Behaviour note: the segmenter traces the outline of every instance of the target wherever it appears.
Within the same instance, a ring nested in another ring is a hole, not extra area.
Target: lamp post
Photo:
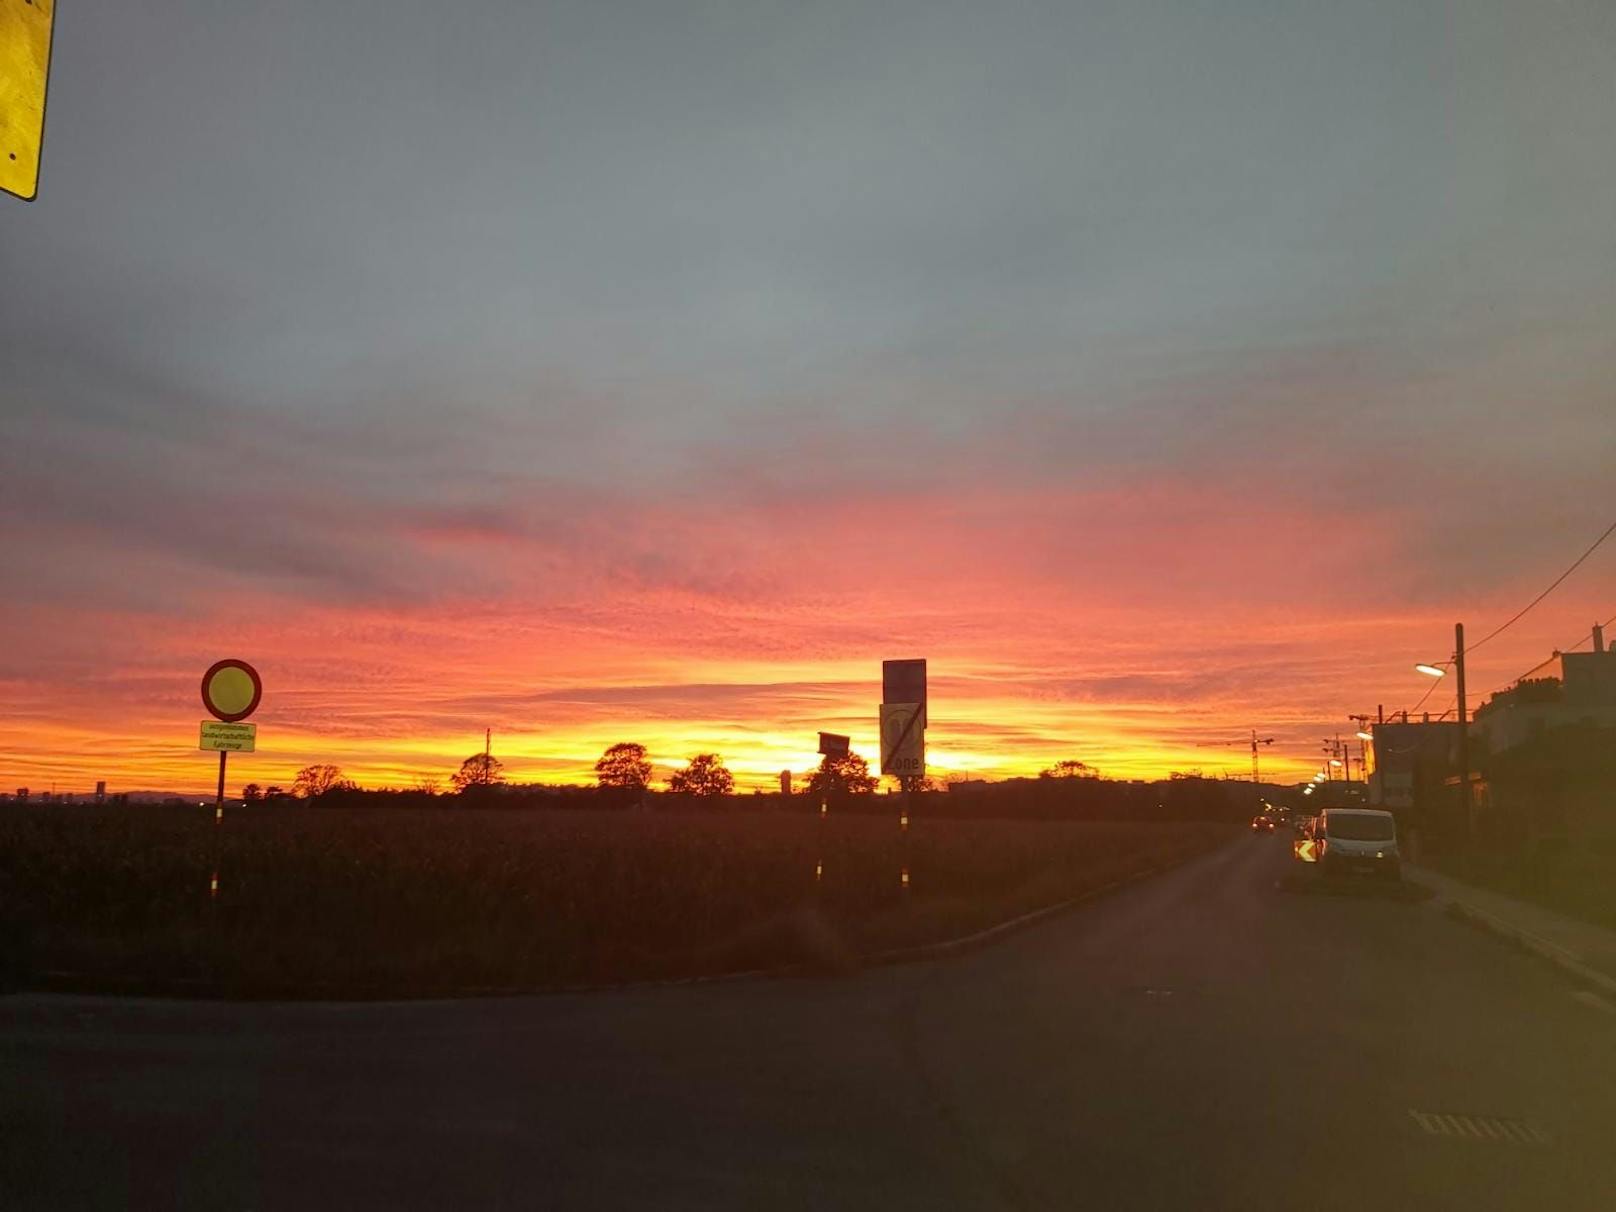
[[[1462,623],[1455,623],[1455,651],[1454,660],[1456,673],[1458,741],[1461,805],[1469,843],[1473,848],[1476,840],[1476,826],[1473,798],[1471,794],[1466,691],[1464,627]]]
[[[1458,733],[1457,756],[1459,768],[1460,818],[1466,833],[1467,844],[1474,846],[1476,833],[1472,793],[1468,736],[1464,628],[1463,623],[1455,623],[1455,651],[1450,662],[1456,674],[1456,697]],[[1416,670],[1429,676],[1444,677],[1447,671],[1439,666],[1421,663],[1416,665]]]

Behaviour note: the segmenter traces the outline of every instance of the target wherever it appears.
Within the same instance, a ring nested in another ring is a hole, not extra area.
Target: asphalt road
[[[755,980],[618,993],[450,1003],[311,1005],[196,1004],[28,995],[0,998],[0,1208],[620,1208],[759,1209],[1350,1208],[1559,1209],[1616,1207],[1616,1012],[1538,962],[1422,904],[1364,895],[1300,894],[1275,885],[1292,866],[1285,837],[1253,837],[965,956],[830,979]]]

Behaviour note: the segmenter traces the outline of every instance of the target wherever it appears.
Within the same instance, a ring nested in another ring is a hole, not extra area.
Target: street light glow
[[[1338,767],[1343,764],[1340,759],[1332,758],[1329,761],[1329,765]]]
[[[1446,671],[1438,666],[1424,663],[1419,663],[1415,667],[1418,672],[1430,676],[1439,678],[1446,675]]]
[[[1355,734],[1358,738],[1366,742],[1374,740],[1372,733],[1360,730]]]

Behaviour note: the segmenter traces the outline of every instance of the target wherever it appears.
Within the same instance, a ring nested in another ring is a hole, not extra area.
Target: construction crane
[[[1199,743],[1198,747],[1244,747],[1249,746],[1252,765],[1252,780],[1255,788],[1260,783],[1260,771],[1259,758],[1260,746],[1274,744],[1276,737],[1259,737],[1253,728],[1249,737],[1230,741],[1206,742]]]

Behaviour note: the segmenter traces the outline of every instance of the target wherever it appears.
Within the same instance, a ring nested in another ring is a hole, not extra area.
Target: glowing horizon
[[[530,682],[462,657],[453,632],[444,649],[421,648],[435,623],[419,619],[408,625],[419,666],[378,665],[387,647],[352,646],[344,662],[273,650],[269,635],[245,638],[233,647],[257,665],[266,682],[256,753],[231,755],[228,792],[234,798],[246,782],[289,788],[298,767],[331,761],[363,787],[407,787],[431,778],[444,788],[461,760],[481,750],[483,727],[494,729],[493,751],[511,782],[592,784],[594,760],[612,743],[631,739],[647,746],[657,786],[698,751],[720,753],[743,791],[775,789],[781,769],[800,779],[817,764],[816,731],[847,732],[855,750],[875,764],[881,658],[836,661],[637,657],[648,678],[624,676],[620,640],[592,651],[617,677],[585,681],[567,666]],[[928,771],[939,779],[1030,776],[1064,758],[1078,758],[1114,778],[1161,778],[1182,770],[1241,778],[1249,776],[1248,728],[1280,738],[1260,753],[1264,781],[1299,782],[1320,768],[1324,736],[1355,731],[1345,712],[1412,707],[1429,682],[1405,676],[1401,703],[1375,691],[1408,667],[1405,653],[1441,626],[1424,618],[1397,627],[1380,618],[1335,629],[1331,644],[1385,642],[1375,661],[1356,671],[1320,657],[1300,627],[1288,639],[1276,623],[1262,653],[1244,652],[1241,666],[1210,668],[1206,656],[1140,671],[1138,643],[1113,638],[1112,655],[1083,674],[1011,661],[1004,650],[988,660],[932,654]],[[195,748],[198,672],[173,666],[163,653],[161,669],[120,670],[87,695],[36,686],[32,702],[13,697],[0,722],[6,793],[22,786],[84,795],[104,778],[112,790],[156,790],[210,795],[216,758]],[[1472,663],[1473,709],[1493,686],[1541,658],[1544,627],[1524,629],[1519,639]],[[405,623],[371,616],[357,626],[401,639]],[[1433,698],[1425,706],[1435,715],[1450,706]],[[888,655],[914,655],[925,650],[906,645]],[[1268,684],[1285,689],[1263,702]],[[1191,699],[1183,688],[1206,686]]]

